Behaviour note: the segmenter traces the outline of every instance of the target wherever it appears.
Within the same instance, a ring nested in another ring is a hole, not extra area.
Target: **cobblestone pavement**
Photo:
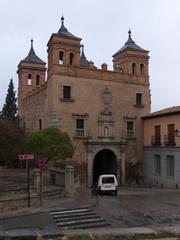
[[[113,227],[144,227],[153,226],[160,227],[173,226],[180,223],[180,190],[157,189],[153,190],[145,189],[123,189],[119,188],[118,196],[108,195],[97,196],[96,199],[97,204],[94,206],[94,210],[101,215],[111,223]]]
[[[170,236],[173,237],[180,236],[180,190],[166,189],[154,189],[132,188],[120,188],[118,191],[118,196],[110,195],[93,196],[91,193],[91,189],[85,188],[80,191],[74,198],[66,198],[62,197],[54,199],[44,199],[43,206],[36,208],[24,209],[20,209],[2,214],[0,214],[0,221],[3,221],[0,225],[0,235],[5,236],[4,235],[8,228],[9,233],[18,235],[19,233],[13,224],[14,228],[9,230],[9,226],[11,227],[13,221],[15,221],[17,226],[21,226],[21,233],[23,236],[27,234],[26,229],[27,225],[30,232],[36,234],[33,229],[37,224],[36,228],[41,229],[42,234],[48,234],[52,235],[57,234],[57,227],[54,221],[54,225],[48,211],[58,209],[85,207],[86,205],[112,225],[102,229],[103,234],[106,232],[112,231],[121,235],[130,233],[135,234],[146,234],[153,231],[155,235],[162,231],[167,231],[174,231],[173,235],[166,235],[166,238]],[[30,219],[35,216],[36,223]],[[45,218],[43,214],[47,214]],[[46,220],[46,224],[42,222]],[[42,223],[43,223],[43,227],[41,227]]]

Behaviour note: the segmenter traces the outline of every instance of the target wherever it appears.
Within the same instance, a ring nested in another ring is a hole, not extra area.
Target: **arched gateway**
[[[102,143],[88,142],[87,147],[87,156],[88,170],[88,186],[90,187],[94,183],[97,181],[99,175],[102,174],[108,173],[108,174],[112,173],[116,175],[119,184],[124,184],[125,182],[125,152],[126,144],[122,142],[117,142],[109,144],[110,143]]]
[[[108,149],[102,149],[104,150],[100,150],[95,156],[93,164],[93,184],[98,181],[98,179],[99,175],[104,174],[115,174],[117,177],[117,159],[113,151],[112,151]]]

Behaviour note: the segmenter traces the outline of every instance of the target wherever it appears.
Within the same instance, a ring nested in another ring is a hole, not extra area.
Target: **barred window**
[[[76,136],[79,137],[84,137],[84,119],[76,119]]]
[[[173,177],[174,175],[174,156],[172,156],[168,155],[166,158],[166,162],[167,170],[166,168],[167,172],[167,176]]]
[[[134,121],[130,120],[127,120],[126,125],[126,137],[134,137],[135,136],[134,125]]]
[[[161,155],[154,155],[154,173],[160,175],[161,173]]]

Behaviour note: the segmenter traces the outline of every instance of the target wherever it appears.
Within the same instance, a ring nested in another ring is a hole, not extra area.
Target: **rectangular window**
[[[155,133],[152,144],[156,146],[162,145],[161,144],[161,127],[159,126],[155,126],[154,129],[154,135]]]
[[[168,124],[168,145],[173,145],[171,146],[175,145],[175,125],[173,124]]]
[[[63,88],[63,99],[68,100],[72,99],[71,98],[71,86],[68,86],[64,85]]]
[[[76,119],[76,136],[79,137],[84,137],[84,119]]]
[[[134,121],[132,121],[128,120],[127,123],[126,129],[126,133],[127,137],[134,137],[135,136],[134,127]]]
[[[136,105],[142,105],[142,93],[136,93]]]
[[[166,162],[167,172],[167,176],[172,177],[174,176],[174,156],[168,155],[166,158]]]
[[[158,175],[162,174],[161,173],[161,155],[154,155],[154,173]]]

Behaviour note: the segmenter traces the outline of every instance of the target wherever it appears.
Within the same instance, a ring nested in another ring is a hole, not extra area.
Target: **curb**
[[[119,239],[124,240],[132,240],[139,239],[137,240],[144,239],[167,239],[165,238],[172,239],[179,239],[180,235],[180,225],[177,230],[177,227],[165,228],[156,229],[146,228],[104,228],[88,230],[70,230],[64,231],[65,238],[68,240],[84,239],[89,240],[95,239],[102,240],[106,239],[107,240]]]

